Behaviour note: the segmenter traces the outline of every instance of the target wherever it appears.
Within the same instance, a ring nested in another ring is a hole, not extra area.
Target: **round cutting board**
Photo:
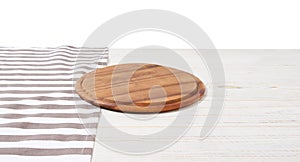
[[[84,75],[77,81],[75,89],[79,96],[83,99],[97,106],[116,111],[139,113],[147,113],[164,112],[178,109],[191,104],[201,99],[205,92],[204,84],[195,76],[189,73],[176,69],[154,64],[137,64],[121,64],[98,69]]]

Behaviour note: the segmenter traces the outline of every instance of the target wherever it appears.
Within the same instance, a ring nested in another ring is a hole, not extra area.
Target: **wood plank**
[[[113,151],[96,142],[92,161],[163,161],[244,161],[300,161],[300,90],[300,50],[294,50],[218,50],[224,66],[226,83],[217,85],[226,88],[226,92],[225,101],[221,118],[211,135],[204,140],[199,137],[202,128],[210,107],[212,83],[210,81],[209,73],[203,64],[195,61],[197,56],[195,56],[193,50],[176,50],[177,53],[190,63],[195,76],[199,77],[204,82],[207,89],[207,95],[199,105],[199,109],[190,117],[194,119],[188,132],[172,146],[153,154],[141,155],[140,156],[124,154]],[[133,134],[145,134],[159,131],[167,127],[177,116],[177,112],[172,112],[160,114],[148,121],[140,122],[114,112],[102,110],[102,116],[109,120],[113,126],[125,132]],[[116,64],[131,50],[111,50],[110,59],[112,64]],[[203,55],[209,55],[211,50],[201,50]],[[172,139],[172,135],[163,139],[152,139],[155,141]],[[98,129],[99,134],[107,128],[102,128]],[[126,139],[120,138],[119,142],[126,142]],[[174,127],[180,127],[180,125],[174,125]]]

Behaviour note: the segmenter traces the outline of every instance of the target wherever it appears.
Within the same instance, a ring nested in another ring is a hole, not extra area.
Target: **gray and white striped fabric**
[[[31,48],[26,49],[8,48],[0,47],[0,162],[13,161],[37,161],[50,162],[57,161],[86,162],[90,161],[94,142],[93,136],[89,135],[79,119],[75,105],[73,90],[73,73],[77,55],[80,54],[86,55],[86,58],[91,58],[96,56],[102,58],[97,61],[100,67],[106,66],[108,59],[108,50],[105,48],[77,48],[69,46],[63,46],[55,48]],[[80,114],[80,117],[85,117],[89,118],[99,114],[99,110],[84,114]],[[96,128],[97,124],[96,122],[91,124]],[[78,68],[85,68],[83,66]]]

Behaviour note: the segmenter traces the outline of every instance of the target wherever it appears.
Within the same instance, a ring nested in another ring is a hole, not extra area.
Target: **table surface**
[[[210,107],[212,83],[204,62],[195,62],[200,59],[195,54],[193,50],[176,50],[192,67],[195,75],[203,80],[208,90],[207,94],[203,101],[199,104],[199,109],[194,116],[195,117],[188,132],[173,145],[156,153],[144,155],[130,155],[117,152],[111,150],[98,143],[95,143],[93,157],[93,161],[193,161],[300,161],[300,64],[300,50],[218,50],[224,69],[226,82],[217,86],[226,88],[226,94],[222,114],[213,132],[206,138],[203,141],[199,136]],[[125,132],[133,134],[150,133],[154,131],[158,131],[168,126],[170,118],[176,116],[176,112],[166,113],[157,116],[159,123],[150,120],[145,123],[132,122],[130,118],[121,113],[113,112],[106,110],[102,110],[102,115],[107,119],[117,128]],[[110,65],[118,64],[129,50],[119,50],[110,50]],[[106,129],[101,127],[101,121],[98,128],[98,134]],[[211,50],[201,50],[202,53],[209,53]]]

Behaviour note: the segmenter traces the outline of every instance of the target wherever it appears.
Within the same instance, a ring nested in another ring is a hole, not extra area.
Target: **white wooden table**
[[[152,154],[138,156],[119,153],[106,148],[96,142],[92,161],[150,161],[241,161],[300,161],[300,50],[218,50],[225,70],[226,83],[223,85],[226,89],[225,101],[222,115],[216,127],[210,136],[204,140],[199,140],[200,131],[209,109],[210,91],[207,96],[200,104],[191,128],[180,140],[170,147],[162,151]],[[166,124],[158,124],[150,121],[146,125],[136,124],[125,117],[120,113],[102,110],[102,114],[107,118],[111,119],[111,123],[123,131],[130,133],[136,133],[156,131],[163,128],[169,123],[169,118],[177,114],[172,112],[158,117],[161,122]],[[205,70],[201,64],[191,66],[198,72],[194,74],[204,81],[209,91],[211,87],[208,74],[204,73]],[[129,50],[110,50],[110,64],[116,64]],[[192,50],[177,50],[177,52],[193,61],[191,56]],[[99,124],[98,134],[105,130]]]

